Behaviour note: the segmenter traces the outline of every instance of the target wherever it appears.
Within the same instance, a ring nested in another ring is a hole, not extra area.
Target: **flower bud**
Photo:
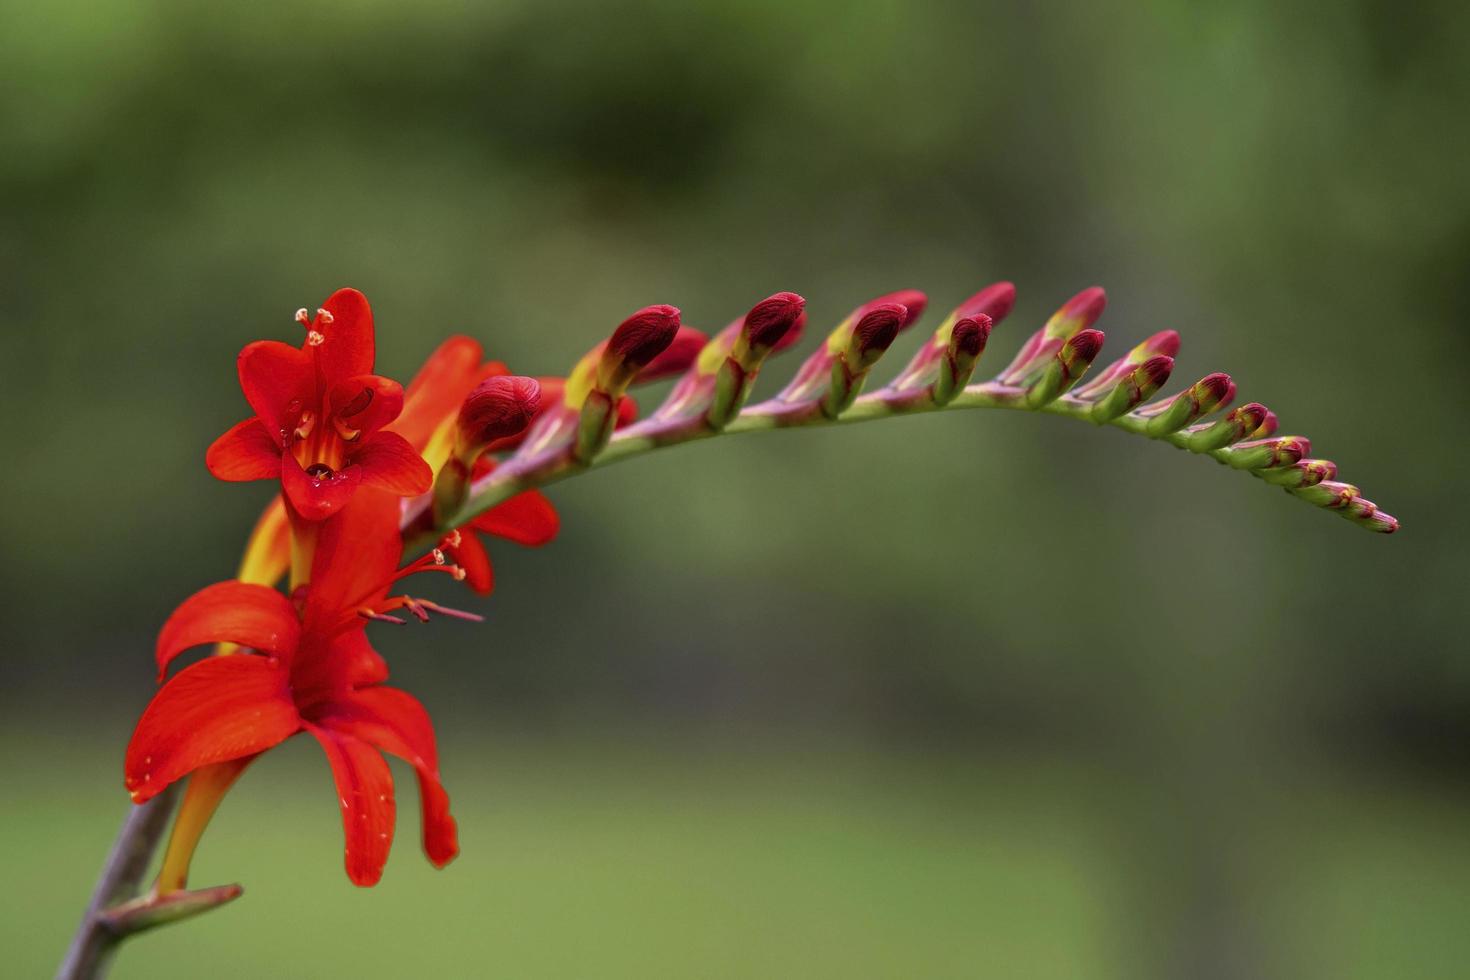
[[[744,317],[735,349],[735,356],[748,371],[756,365],[751,362],[752,357],[757,359],[787,343],[787,335],[794,331],[800,333],[805,321],[805,299],[793,292],[780,292],[756,304]]]
[[[1084,329],[1065,341],[1039,379],[1032,384],[1026,393],[1026,404],[1032,408],[1038,408],[1053,401],[1077,382],[1101,350],[1105,336],[1100,330]]]
[[[1132,368],[1116,385],[1110,392],[1093,406],[1089,417],[1095,422],[1104,423],[1120,417],[1151,397],[1166,383],[1173,367],[1174,359],[1166,355],[1157,355]]]
[[[1144,432],[1149,436],[1155,438],[1180,430],[1201,416],[1229,402],[1234,396],[1235,387],[1228,375],[1217,373],[1208,376],[1172,398],[1140,409],[1139,414],[1148,420]]]
[[[595,386],[615,397],[620,396],[635,376],[670,346],[678,333],[680,312],[677,308],[666,305],[654,305],[640,310],[621,323],[606,343],[597,366]]]
[[[855,372],[866,371],[886,352],[896,338],[898,332],[913,321],[909,308],[899,303],[869,304],[865,313],[853,326],[847,349],[847,360],[849,369]]]
[[[1279,485],[1304,485],[1308,482],[1320,482],[1323,476],[1308,480],[1303,474],[1275,476],[1294,466],[1310,452],[1310,441],[1303,437],[1289,436],[1244,441],[1216,451],[1214,457],[1232,468],[1257,471],[1257,475]]]
[[[932,388],[932,397],[937,405],[947,405],[967,384],[984,349],[993,325],[992,318],[984,313],[963,316],[950,328],[948,342],[938,363],[938,376]]]
[[[541,390],[537,380],[527,377],[503,375],[487,378],[472,391],[461,406],[456,425],[455,455],[469,461],[493,441],[517,436],[525,431],[537,413],[541,402]]]
[[[1234,410],[1213,424],[1187,434],[1185,447],[1193,452],[1205,452],[1221,448],[1240,441],[1255,431],[1264,421],[1268,412],[1265,406],[1258,403],[1250,403]]]

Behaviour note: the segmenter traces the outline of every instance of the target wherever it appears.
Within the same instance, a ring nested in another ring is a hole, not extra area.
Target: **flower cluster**
[[[124,780],[134,800],[142,803],[190,776],[154,896],[182,890],[199,837],[223,795],[251,760],[298,732],[313,736],[327,755],[344,821],[347,875],[360,886],[378,881],[391,846],[395,813],[392,780],[383,752],[404,759],[417,773],[425,853],[439,867],[459,850],[428,714],[413,696],[386,685],[388,669],[368,639],[367,625],[440,615],[480,618],[393,590],[410,575],[445,572],[485,595],[495,584],[486,538],[540,546],[557,535],[558,514],[537,488],[587,469],[655,449],[726,433],[851,422],[938,410],[996,408],[1039,411],[1117,428],[1211,458],[1374,531],[1392,533],[1399,524],[1348,483],[1299,436],[1279,436],[1277,415],[1254,401],[1228,411],[1237,387],[1226,374],[1212,373],[1171,396],[1154,400],[1172,373],[1180,344],[1174,331],[1157,332],[1083,382],[1102,347],[1103,290],[1088,288],[1064,304],[989,381],[971,382],[994,328],[1013,311],[1015,289],[1001,282],[976,292],[945,317],[892,382],[864,393],[870,373],[896,339],[923,317],[928,297],[914,289],[889,293],[854,308],[771,399],[746,406],[766,358],[796,343],[807,321],[805,299],[787,291],[770,296],[711,337],[682,324],[680,310],[660,304],[636,311],[562,377],[515,377],[467,337],[453,337],[434,352],[407,388],[374,373],[374,325],[366,298],[350,288],[335,292],[315,314],[296,313],[306,333],[300,347],[269,340],[249,344],[238,357],[239,381],[253,415],[228,430],[207,451],[207,466],[220,480],[278,480],[279,490],[255,527],[236,579],[210,586],[186,600],[164,624],[155,651],[161,687],[145,710],[127,751]],[[675,377],[666,401],[642,420],[628,391],[634,384]],[[182,653],[211,643],[213,651],[167,677]]]

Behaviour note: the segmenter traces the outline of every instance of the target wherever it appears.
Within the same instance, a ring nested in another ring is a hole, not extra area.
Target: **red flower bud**
[[[908,308],[898,303],[887,303],[875,306],[869,304],[866,312],[853,328],[851,346],[858,358],[866,366],[887,350],[896,338],[898,331],[910,321]]]
[[[756,350],[765,350],[785,346],[782,342],[793,329],[799,330],[805,319],[805,299],[793,292],[780,292],[756,304],[745,316],[742,328],[749,347]]]
[[[977,358],[984,348],[992,329],[993,321],[992,317],[984,313],[961,317],[954,325],[950,333],[951,343],[956,351],[970,358]]]
[[[463,455],[477,452],[494,441],[519,435],[528,427],[535,416],[541,401],[540,384],[533,378],[517,376],[495,376],[482,381],[470,394],[462,405],[458,416],[457,449]]]
[[[669,347],[678,333],[680,312],[677,308],[666,305],[653,305],[638,311],[621,323],[608,341],[605,353],[632,368],[642,368]]]
[[[900,332],[917,321],[927,307],[928,297],[921,291],[910,289],[904,289],[880,296],[860,306],[853,312],[852,317],[859,320],[881,307],[895,305],[901,307],[904,311],[902,319],[897,328]]]

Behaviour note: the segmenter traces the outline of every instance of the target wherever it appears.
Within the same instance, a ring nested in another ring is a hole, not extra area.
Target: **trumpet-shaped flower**
[[[321,744],[336,782],[346,838],[346,869],[353,883],[367,887],[379,879],[390,848],[396,819],[392,778],[382,751],[405,759],[416,771],[422,807],[423,846],[431,863],[442,867],[458,853],[456,828],[440,778],[434,732],[424,707],[408,693],[384,685],[388,668],[366,638],[365,623],[404,608],[424,619],[429,611],[451,612],[427,601],[387,595],[393,582],[415,571],[445,570],[464,575],[439,552],[399,570],[398,502],[390,493],[364,488],[338,515],[322,524],[310,580],[294,601],[271,587],[235,581],[213,584],[186,600],[164,624],[155,651],[161,676],[184,650],[207,643],[230,643],[243,652],[207,657],[182,669],[158,691],[134,730],[125,761],[125,783],[135,802],[143,803],[183,776],[195,773],[217,788],[214,797],[199,807],[206,822],[218,797],[250,760],[295,734],[306,731]],[[167,862],[160,880],[165,886],[182,887],[184,873]],[[201,826],[183,831],[193,836],[172,863],[185,867]]]
[[[405,397],[399,383],[372,373],[375,349],[372,313],[365,297],[354,289],[340,289],[312,316],[303,308],[296,317],[307,330],[301,348],[277,341],[258,341],[245,346],[238,358],[239,382],[255,416],[233,426],[210,447],[205,461],[216,478],[233,481],[280,479],[286,500],[301,518],[320,521],[341,509],[361,485],[405,497],[425,493],[432,484],[432,471],[405,437],[383,429],[400,415]]]

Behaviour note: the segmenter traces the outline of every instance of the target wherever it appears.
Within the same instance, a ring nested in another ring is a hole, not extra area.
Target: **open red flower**
[[[341,509],[360,485],[412,497],[430,490],[433,472],[402,435],[381,430],[403,410],[404,393],[398,382],[372,374],[375,352],[372,313],[365,297],[354,289],[340,289],[311,318],[303,308],[296,317],[308,329],[301,348],[276,341],[257,341],[246,346],[237,358],[240,385],[255,415],[231,428],[210,447],[205,461],[216,478],[233,481],[280,478],[286,500],[305,520],[322,520]]]
[[[299,607],[280,592],[262,585],[228,581],[207,587],[184,602],[164,624],[155,655],[161,675],[181,652],[204,643],[235,643],[246,652],[207,657],[178,671],[154,696],[133,733],[125,760],[125,783],[135,802],[143,803],[178,779],[200,770],[223,791],[243,767],[260,754],[299,732],[309,732],[325,750],[336,782],[346,838],[346,871],[353,882],[364,887],[378,882],[389,852],[396,818],[392,778],[382,751],[398,756],[415,767],[421,799],[424,850],[434,866],[443,866],[458,853],[457,832],[440,779],[434,731],[423,705],[406,692],[386,686],[387,666],[365,637],[366,617],[381,618],[391,609],[406,608],[423,618],[438,606],[405,597],[387,598],[391,584],[408,573],[435,568],[453,570],[438,552],[397,572],[401,548],[397,526],[399,506],[392,494],[364,488],[337,516],[322,525],[309,583]],[[206,821],[217,798],[201,807]],[[169,884],[182,884],[181,872]]]

